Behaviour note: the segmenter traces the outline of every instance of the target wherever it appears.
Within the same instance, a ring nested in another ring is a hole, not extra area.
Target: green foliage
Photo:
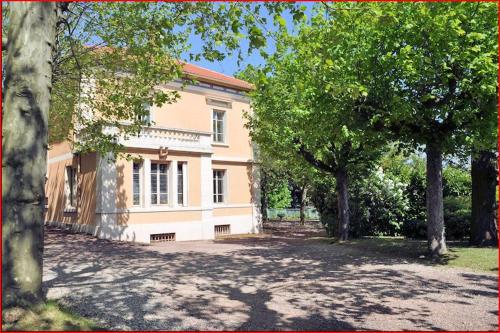
[[[451,196],[444,198],[444,217],[447,236],[450,239],[466,239],[470,236],[471,218],[471,200],[470,196],[466,197],[462,196]]]
[[[447,165],[443,170],[443,197],[457,197],[461,196],[470,197],[471,195],[472,182],[470,170],[461,168],[457,166]]]
[[[497,12],[496,5],[492,3],[424,3],[384,3],[384,12],[374,30],[379,37],[377,44],[372,46],[378,51],[378,65],[375,69],[379,72],[380,81],[389,79],[390,83],[387,87],[386,109],[380,108],[375,118],[377,122],[388,129],[399,139],[409,143],[416,147],[420,144],[435,143],[444,149],[444,153],[456,153],[465,145],[470,145],[471,138],[479,126],[492,132],[496,118],[491,114],[496,111],[490,102],[492,96],[496,96],[497,86],[498,49],[497,40]]]
[[[371,235],[397,235],[401,233],[401,227],[404,220],[406,219],[409,207],[409,203],[404,191],[406,184],[393,179],[380,168],[362,178],[356,178],[349,186],[350,195],[349,202],[351,213],[351,226],[350,230],[351,236],[356,237]],[[335,194],[335,186],[326,179],[315,183],[312,193],[311,199],[320,214],[320,219],[330,235],[334,234],[337,224],[337,200]]]
[[[290,207],[290,204],[292,200],[290,191],[288,187],[288,183],[286,179],[277,186],[274,186],[272,190],[268,193],[269,199],[268,197],[268,202],[269,208],[286,208]]]
[[[310,192],[310,197],[311,201],[317,210],[320,216],[320,221],[325,228],[327,235],[331,237],[335,236],[338,229],[337,199],[335,191],[335,182],[333,177],[318,177],[315,181]]]
[[[383,236],[392,236],[401,234],[401,228],[403,221],[407,218],[407,214],[409,206],[408,198],[404,195],[406,184],[390,177],[380,168],[374,172],[369,177],[363,178],[359,178],[351,185],[351,204],[352,232],[354,236],[372,235]]]
[[[426,228],[426,185],[425,162],[422,158],[414,157],[412,164],[412,170],[405,191],[405,196],[408,198],[409,206],[405,223],[410,225],[403,227],[406,229],[410,228],[415,228],[414,231],[417,235],[421,234],[423,226]]]
[[[367,46],[370,41],[366,32],[372,22],[372,15],[368,12],[348,10],[353,4],[338,4],[346,10],[336,13],[335,21],[326,18],[323,6],[317,5],[310,23],[305,22],[299,25],[297,35],[291,35],[281,31],[276,35],[278,47],[275,54],[269,57],[263,68],[248,67],[241,75],[255,84],[256,90],[251,94],[253,113],[248,115],[251,135],[261,148],[270,152],[283,161],[297,160],[306,161],[319,170],[331,173],[348,166],[361,169],[366,168],[379,156],[384,133],[370,131],[369,124],[365,117],[366,109],[372,98],[371,89],[375,90],[377,86],[370,74],[370,64],[365,61]]]
[[[471,205],[471,180],[470,171],[453,165],[447,165],[443,171],[444,218],[446,231],[447,236],[452,239],[459,239],[468,238],[470,230]],[[414,156],[413,161],[414,166],[408,183],[405,192],[409,202],[409,208],[406,221],[405,219],[402,229],[405,236],[411,238],[425,238],[427,233],[426,216],[426,185],[424,159],[415,157]]]
[[[426,191],[425,160],[421,157],[414,155],[407,157],[393,152],[387,154],[382,157],[379,168],[365,177],[355,177],[349,186],[350,194],[351,222],[351,235],[355,237],[368,236],[387,236],[404,235],[409,238],[423,239],[427,235],[426,212]],[[447,165],[444,169],[444,216],[447,235],[452,239],[463,239],[468,237],[470,232],[471,204],[470,192],[471,180],[469,170],[452,165]],[[319,211],[321,220],[331,236],[335,233],[337,222],[337,203],[335,193],[335,181],[330,177],[324,177],[315,181],[311,195],[312,202]]]

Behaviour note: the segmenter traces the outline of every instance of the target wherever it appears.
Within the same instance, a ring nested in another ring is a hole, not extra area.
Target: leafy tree
[[[427,158],[427,231],[429,251],[434,255],[440,255],[446,253],[443,211],[442,164],[443,155],[454,153],[464,144],[474,128],[484,115],[484,109],[477,106],[478,102],[489,96],[495,95],[497,88],[497,36],[496,5],[491,3],[403,3],[384,6],[384,15],[380,17],[376,30],[379,42],[372,46],[380,52],[377,68],[380,74],[380,79],[391,78],[392,82],[387,91],[393,95],[387,99],[392,107],[386,109],[377,115],[380,128],[388,129],[397,137],[416,147],[424,145]]]
[[[349,230],[349,213],[348,184],[349,174],[356,169],[366,169],[380,154],[380,148],[384,140],[382,132],[370,131],[370,125],[365,116],[377,96],[374,92],[378,86],[371,75],[371,56],[365,52],[370,50],[370,35],[366,33],[372,24],[373,16],[369,11],[356,11],[353,4],[338,4],[339,10],[326,15],[324,6],[317,6],[310,23],[301,24],[297,35],[292,36],[282,31],[277,37],[277,49],[275,54],[269,57],[264,67],[249,75],[255,79],[256,89],[252,94],[252,106],[254,113],[249,124],[253,139],[263,147],[273,152],[290,152],[289,156],[283,157],[285,161],[297,160],[297,155],[312,166],[335,177],[338,201],[339,240],[347,240]]]
[[[261,169],[261,188],[262,210],[264,219],[267,219],[266,207],[277,208],[284,208],[289,207],[293,201],[291,189],[293,189],[297,198],[300,214],[300,223],[305,224],[305,208],[307,200],[307,193],[311,186],[316,173],[312,167],[306,164],[293,152],[285,150],[277,151],[273,151],[271,146],[265,145],[260,146],[257,154]],[[251,118],[251,114],[247,114],[247,118]]]
[[[198,3],[21,3],[8,3],[8,16],[1,28],[7,31],[7,38],[1,41],[5,52],[4,69],[2,165],[2,199],[4,208],[2,212],[2,239],[3,305],[29,305],[42,301],[41,285],[43,241],[44,188],[49,125],[52,140],[79,138],[72,143],[79,152],[94,151],[103,154],[120,152],[123,147],[116,143],[118,137],[137,134],[144,125],[145,105],[159,105],[175,102],[178,94],[156,88],[161,84],[182,76],[180,54],[188,49],[187,38],[191,33],[200,36],[205,42],[201,54],[191,54],[192,59],[222,59],[228,51],[238,49],[241,38],[249,38],[249,51],[265,46],[265,33],[260,29],[266,18],[260,16],[260,9],[265,8],[277,22],[282,20],[279,14],[287,8],[296,20],[303,19],[303,10],[294,4],[268,3],[260,5],[233,3],[228,4]]]

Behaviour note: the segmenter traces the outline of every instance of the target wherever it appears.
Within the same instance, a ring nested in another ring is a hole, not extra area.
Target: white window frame
[[[177,188],[175,191],[177,198],[176,196],[176,201],[179,206],[187,206],[187,162],[183,161],[178,161],[177,164],[177,168],[176,172],[177,182],[176,181]],[[182,188],[180,193],[179,191],[179,167],[180,167],[182,174]],[[181,194],[182,192],[182,202],[179,201],[179,194]]]
[[[213,169],[212,176],[212,199],[214,204],[217,205],[222,205],[226,203],[227,197],[227,170],[223,169]],[[218,184],[220,183],[216,180],[220,180],[218,179],[222,179],[222,188],[219,188]],[[222,173],[222,177],[220,178],[215,176],[217,172],[221,172]],[[220,194],[222,197],[222,201],[216,201],[216,196],[217,198]],[[214,184],[214,180],[215,182],[215,187]]]
[[[66,209],[76,209],[77,204],[78,178],[77,173],[77,169],[71,165],[65,166],[65,195],[66,199],[65,204]]]
[[[228,129],[227,128],[227,111],[222,109],[217,108],[213,108],[212,111],[212,142],[215,144],[227,144]],[[222,113],[223,115],[222,120],[222,124],[223,128],[222,135],[223,141],[218,141],[214,139],[217,137],[218,131],[216,133],[216,129],[214,126],[215,114],[218,113]]]
[[[170,187],[171,182],[169,179],[170,162],[166,162],[152,161],[151,163],[149,180],[150,184],[150,194],[149,192],[150,202],[151,206],[164,206],[169,205],[170,201],[169,194],[171,190]],[[167,193],[160,193],[160,175],[164,175],[167,183],[166,189]],[[156,192],[153,192],[151,181],[153,174],[153,165],[155,164],[157,165],[156,174],[155,172],[156,178]],[[166,165],[166,170],[164,174],[160,174],[160,165]],[[165,194],[166,198],[166,203],[161,203],[161,194]],[[157,194],[156,201],[157,202],[153,202],[152,195]]]
[[[132,166],[132,205],[135,207],[142,207],[144,203],[143,196],[144,198],[144,181],[143,177],[144,171],[144,165],[143,161],[133,161]],[[135,193],[134,190],[135,190],[134,183],[134,174],[135,176],[134,168],[134,164],[138,164],[139,166],[138,174],[139,176],[139,203],[135,203],[134,200]]]
[[[140,119],[144,117],[144,120],[146,120],[146,126],[152,125],[154,121],[153,116],[153,110],[152,106],[148,103],[143,103],[142,105],[143,109],[147,111],[147,115],[140,117]]]

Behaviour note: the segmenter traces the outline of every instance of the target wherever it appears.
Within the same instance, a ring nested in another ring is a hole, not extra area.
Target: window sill
[[[203,209],[201,207],[189,206],[177,206],[171,207],[173,206],[164,205],[166,206],[152,206],[145,208],[147,207],[132,207],[128,209],[117,211],[113,213],[143,213],[164,212],[171,212],[194,211],[199,211]]]
[[[225,143],[213,142],[210,144],[213,146],[228,147],[229,147],[229,144]]]
[[[73,207],[66,207],[68,208],[64,208],[63,213],[76,213],[77,211],[77,209]]]

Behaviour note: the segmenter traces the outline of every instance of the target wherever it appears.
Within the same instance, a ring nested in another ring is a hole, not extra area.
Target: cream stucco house
[[[78,231],[90,233],[100,238],[148,243],[157,241],[214,239],[217,235],[228,234],[255,233],[260,231],[259,199],[257,174],[253,160],[253,150],[248,130],[244,126],[243,112],[249,110],[249,100],[246,94],[252,87],[246,82],[186,63],[183,70],[188,74],[197,78],[198,83],[189,84],[181,90],[181,82],[166,83],[164,89],[178,89],[180,97],[177,103],[151,108],[150,115],[155,124],[151,127],[144,128],[140,136],[121,139],[129,154],[142,158],[134,160],[119,159],[113,162],[95,153],[82,155],[73,152],[69,141],[51,146],[48,156],[47,205],[46,224],[64,225]]]

